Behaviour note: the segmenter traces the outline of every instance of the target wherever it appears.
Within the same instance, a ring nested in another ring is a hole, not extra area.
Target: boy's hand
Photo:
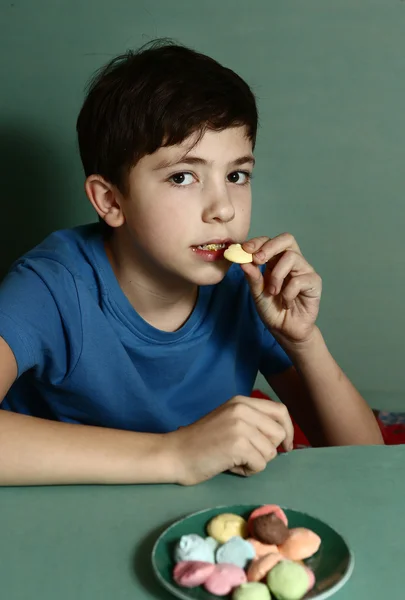
[[[171,443],[169,444],[179,473],[178,482],[183,485],[193,485],[209,479],[218,474],[228,470],[246,476],[264,470],[268,462],[277,455],[277,448],[281,443],[286,450],[292,450],[294,430],[288,411],[283,404],[272,401],[236,396],[229,401],[190,426],[183,427],[167,435]]]
[[[241,265],[248,282],[260,316],[263,322],[273,333],[278,334],[293,343],[307,340],[312,334],[318,313],[322,287],[321,278],[304,258],[293,236],[286,233],[273,238],[263,237],[255,238],[241,245],[245,251],[253,254],[253,262]],[[267,263],[263,276],[257,265]]]

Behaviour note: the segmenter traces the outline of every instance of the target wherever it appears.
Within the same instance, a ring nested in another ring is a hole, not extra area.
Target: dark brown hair
[[[246,126],[248,136],[254,146],[257,130],[257,110],[255,98],[248,84],[232,70],[221,65],[210,57],[166,40],[161,40],[146,45],[136,52],[130,51],[113,59],[96,73],[89,86],[86,97],[77,121],[77,132],[81,158],[86,176],[98,173],[125,193],[129,171],[142,157],[155,151],[162,146],[168,146],[180,143],[193,133],[198,132],[202,135],[206,129],[221,130],[234,126]]]

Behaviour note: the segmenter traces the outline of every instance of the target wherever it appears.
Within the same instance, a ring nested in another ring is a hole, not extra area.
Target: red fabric
[[[405,423],[389,424],[391,425],[384,424],[378,417],[378,411],[375,411],[375,415],[386,445],[392,445],[405,444]],[[294,448],[297,449],[310,447],[310,444],[303,432],[293,420],[294,430]],[[259,390],[254,390],[251,397],[266,399],[270,399],[268,396]],[[283,448],[279,448],[278,451],[283,452]]]
[[[377,419],[386,445],[394,445],[405,444],[405,424],[402,423],[390,425],[386,425],[382,423]]]

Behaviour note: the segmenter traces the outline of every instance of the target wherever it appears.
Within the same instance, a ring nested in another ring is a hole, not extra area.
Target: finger
[[[285,442],[287,435],[287,433],[283,423],[279,422],[275,417],[271,417],[259,411],[249,408],[245,418],[246,421],[249,425],[254,427],[256,431],[262,435],[276,447],[276,448]]]
[[[258,457],[253,462],[250,460],[245,464],[234,467],[228,470],[233,473],[241,476],[248,477],[259,473],[265,470],[267,466],[266,461]]]
[[[293,449],[294,431],[294,426],[286,406],[280,402],[268,401],[263,401],[270,404],[271,412],[270,418],[273,424],[265,423],[262,418],[263,427],[266,425],[272,440],[277,449],[280,444],[287,452]],[[275,422],[278,426],[277,430],[274,426]]]
[[[268,263],[264,276],[264,290],[272,295],[276,295],[280,293],[286,278],[289,274],[296,275],[315,272],[313,269],[301,254],[299,254],[292,250],[288,250],[283,253],[274,266],[270,270],[270,266]]]
[[[258,299],[263,292],[264,288],[264,280],[263,275],[257,265],[251,263],[241,265],[241,269],[242,269],[244,273],[251,292],[254,299]]]
[[[228,470],[230,471],[230,472],[240,476],[247,477],[254,475],[262,471],[266,468],[267,464],[262,468],[261,468],[254,470],[249,466],[251,465],[242,465],[240,466],[234,467]]]
[[[265,435],[269,438],[277,448],[281,443],[287,452],[292,449],[294,434],[294,427],[290,416],[287,407],[280,402],[276,402],[269,400],[251,398],[243,396],[237,396],[230,402],[235,405],[234,412],[234,417],[243,420],[251,425],[255,426]],[[252,409],[250,411],[244,409],[246,408]]]
[[[247,434],[240,447],[239,451],[239,455],[234,457],[235,465],[229,469],[233,472],[246,476],[263,471],[266,467],[269,460],[274,457],[277,453],[275,449],[263,435],[263,440],[259,440],[260,434],[254,427],[247,426]],[[256,444],[252,443],[252,438],[257,438]],[[256,446],[260,448],[259,450]]]
[[[258,431],[252,426],[249,440],[253,447],[259,452],[266,462],[266,464],[277,456],[277,448],[280,444],[274,444],[265,434],[260,431]]]
[[[247,462],[255,460],[257,456],[256,452],[258,452],[266,464],[277,455],[277,447],[265,434],[258,430],[255,424],[246,423],[244,436],[239,447],[239,456],[235,456],[236,464],[233,466],[240,466],[240,464],[246,464]]]
[[[239,467],[234,467],[230,469],[229,468],[229,472],[233,473],[240,476],[246,477],[250,474],[246,473],[244,466],[237,466]]]
[[[247,241],[242,244],[242,248],[247,252],[252,253],[252,254],[258,251],[264,244],[270,240],[272,239],[267,236],[258,236]]]
[[[273,419],[282,426],[285,432],[285,438],[282,444],[285,450],[289,451],[293,448],[294,431],[294,427],[288,410],[285,404],[276,401],[252,398],[248,397],[240,396],[248,405],[265,414]]]
[[[261,264],[265,263],[271,258],[289,249],[301,254],[300,249],[294,237],[288,233],[283,233],[274,238],[258,237],[243,244],[243,248],[248,252],[254,254],[254,259],[256,263]]]
[[[309,274],[301,275],[294,277],[292,277],[281,293],[283,299],[283,303],[286,309],[290,309],[299,295],[314,299],[320,298],[322,286],[321,279],[316,273],[311,273]]]

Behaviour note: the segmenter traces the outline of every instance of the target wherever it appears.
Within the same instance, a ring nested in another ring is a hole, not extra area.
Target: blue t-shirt
[[[54,420],[146,432],[167,432],[192,423],[236,395],[250,395],[259,369],[265,375],[275,374],[291,366],[290,360],[265,327],[258,316],[240,266],[234,265],[219,285],[201,287],[195,308],[186,323],[176,332],[163,332],[146,323],[131,305],[121,289],[107,257],[99,223],[54,233],[15,263],[0,287],[0,334],[12,349],[18,365],[18,376],[1,405],[2,409]]]

